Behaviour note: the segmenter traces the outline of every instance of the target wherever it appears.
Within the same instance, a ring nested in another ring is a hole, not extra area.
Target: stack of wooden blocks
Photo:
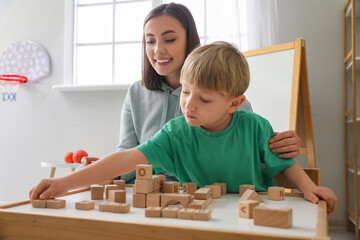
[[[290,228],[292,225],[292,208],[276,209],[271,209],[259,205],[264,201],[255,191],[255,185],[240,185],[239,192],[240,198],[238,202],[239,214],[240,217],[249,218],[254,218],[254,225],[273,227],[286,228]],[[276,201],[285,200],[285,192],[283,187],[268,187],[268,199]]]
[[[103,212],[126,213],[130,211],[130,204],[126,204],[126,200],[125,181],[121,180],[108,180],[101,183],[91,186],[91,200],[103,200],[105,195],[105,198],[108,200],[99,204],[99,211]],[[95,201],[82,201],[76,203],[76,209],[83,210],[87,210],[94,209],[95,205]]]
[[[205,208],[210,204],[212,198],[220,198],[220,196],[226,194],[226,183],[219,183],[207,186],[204,188],[197,189],[197,184],[189,182],[187,183],[183,183],[183,193],[180,195],[180,187],[178,182],[165,182],[165,175],[152,175],[152,165],[137,165],[136,170],[136,178],[133,190],[133,207],[146,208],[145,213],[145,217],[160,217],[175,218],[199,220],[210,220],[211,216],[211,211]],[[168,205],[173,205],[181,202],[183,208],[173,207],[168,207]]]

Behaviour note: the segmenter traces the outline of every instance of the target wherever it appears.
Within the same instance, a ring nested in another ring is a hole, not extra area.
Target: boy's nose
[[[187,101],[185,106],[188,111],[192,112],[196,110],[196,107],[194,103],[192,102],[194,101],[189,100]]]

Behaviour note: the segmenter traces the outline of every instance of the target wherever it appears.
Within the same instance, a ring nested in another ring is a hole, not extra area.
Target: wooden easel
[[[306,55],[305,40],[301,39],[297,39],[293,42],[250,51],[244,53],[245,57],[250,57],[265,54],[274,53],[287,50],[294,50],[293,67],[293,71],[291,89],[290,115],[289,118],[289,130],[295,130],[298,135],[302,140],[300,152],[302,154],[307,154],[308,160],[308,168],[316,168],[316,164],[314,144],[314,140],[312,122],[310,101],[308,77]],[[318,184],[320,184],[320,178],[318,175]]]

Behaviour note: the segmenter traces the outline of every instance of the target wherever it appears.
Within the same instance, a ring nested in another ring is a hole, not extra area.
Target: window
[[[108,85],[119,84],[128,85],[133,82],[141,79],[142,35],[143,21],[150,10],[162,3],[176,2],[183,4],[189,8],[195,18],[202,45],[219,40],[231,42],[239,46],[242,51],[247,50],[246,0],[229,0],[225,1],[205,0],[119,0],[67,0],[68,17],[66,42],[70,43],[65,50],[65,83],[71,85]]]
[[[142,35],[143,21],[146,16],[152,7],[152,0],[134,0],[130,1],[120,0],[71,0],[73,13],[73,36],[72,40],[73,44],[73,51],[72,77],[72,84],[77,85],[95,85],[118,84],[129,84],[137,80],[141,79],[141,69]]]
[[[248,51],[247,18],[247,7],[246,0],[228,0],[224,1],[208,0],[163,0],[163,3],[167,3],[174,2],[182,4],[188,7],[194,17],[199,35],[201,40],[201,45],[218,41],[225,41],[230,42],[238,46],[243,51]]]

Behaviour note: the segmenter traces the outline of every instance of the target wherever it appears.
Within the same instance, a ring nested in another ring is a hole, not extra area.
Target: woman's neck
[[[180,81],[180,72],[178,73],[174,73],[169,75],[165,77],[165,80],[166,84],[170,86],[171,88],[176,89],[181,86]]]

